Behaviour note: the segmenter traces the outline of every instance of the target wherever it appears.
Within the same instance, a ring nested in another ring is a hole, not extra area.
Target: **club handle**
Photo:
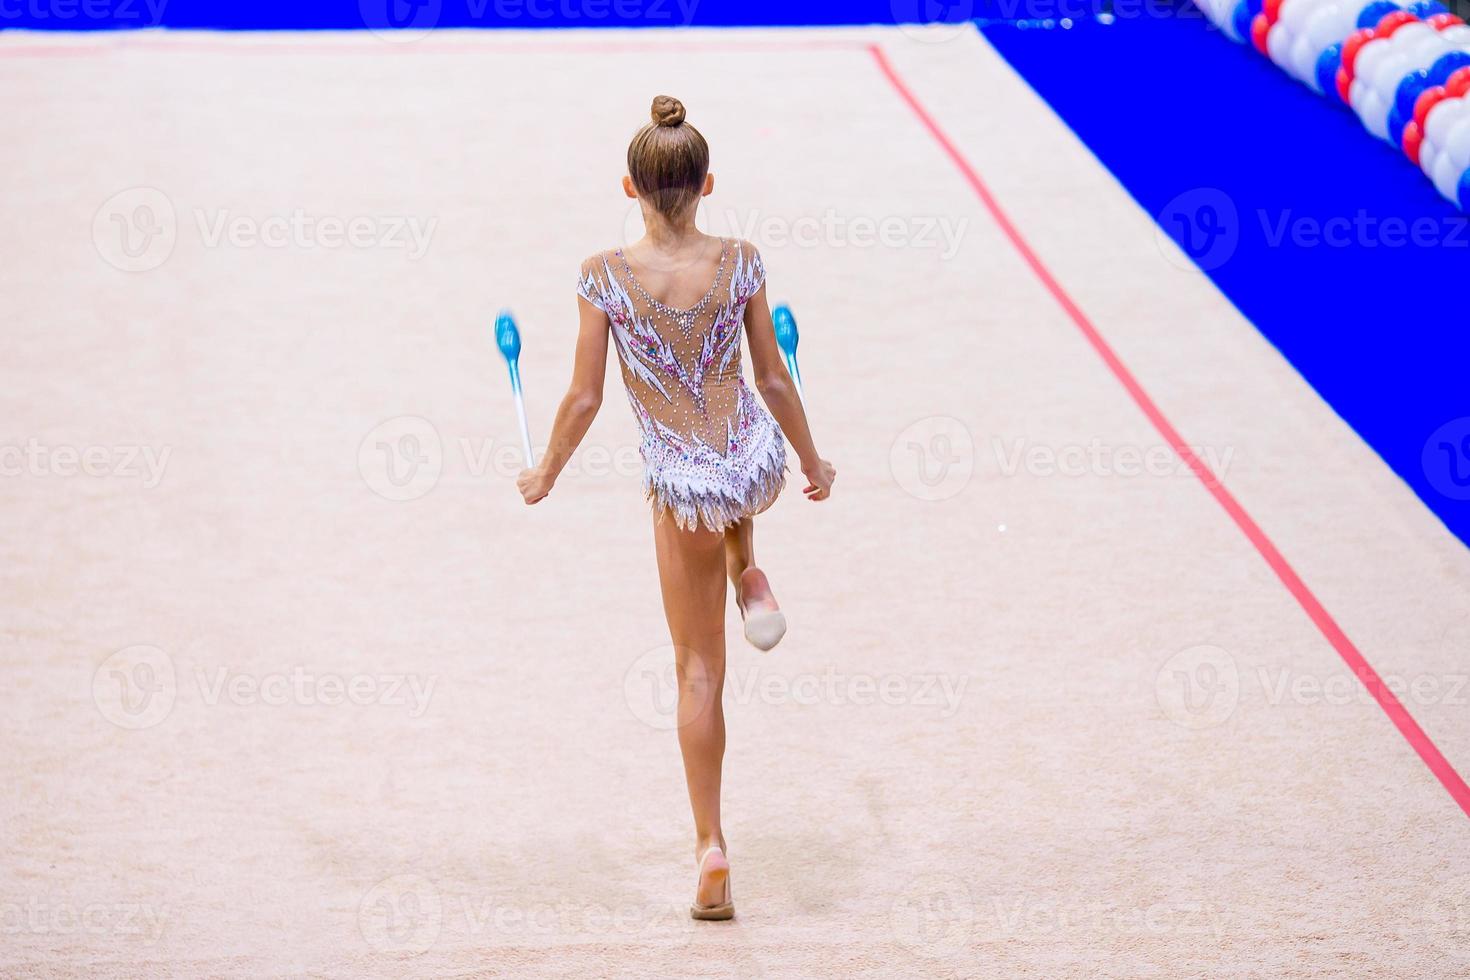
[[[785,358],[789,373],[790,373],[795,384],[798,395],[803,404],[805,402],[803,385],[798,363],[795,352],[787,354]]]
[[[516,360],[508,360],[508,365],[513,396],[517,413],[525,463],[527,469],[534,467],[534,461],[518,363]]]

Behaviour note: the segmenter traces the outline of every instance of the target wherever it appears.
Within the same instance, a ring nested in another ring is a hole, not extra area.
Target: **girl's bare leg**
[[[753,517],[746,517],[726,530],[724,538],[725,548],[726,573],[735,590],[737,599],[749,609],[753,607],[774,609],[778,606],[765,576],[755,564],[753,538]]]
[[[679,686],[677,715],[679,740],[696,834],[696,860],[713,843],[724,849],[720,807],[722,763],[726,738],[721,698],[725,671],[725,561],[724,536],[717,532],[680,530],[671,518],[655,516],[654,534],[664,607],[675,654]],[[701,879],[697,899],[702,905],[722,902],[724,878],[715,883]]]
[[[726,529],[724,537],[727,575],[731,583],[738,591],[742,574],[748,568],[754,566],[753,518],[747,517]]]

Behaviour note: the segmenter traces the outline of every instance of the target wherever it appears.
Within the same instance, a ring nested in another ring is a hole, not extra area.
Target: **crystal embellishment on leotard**
[[[637,280],[620,249],[598,255],[584,263],[578,285],[579,294],[607,315],[629,399],[641,431],[645,490],[655,507],[671,514],[680,527],[720,529],[766,507],[780,491],[785,481],[785,445],[779,427],[743,381],[740,358],[740,331],[747,301],[764,286],[765,271],[758,253],[746,242],[724,241],[714,284],[696,306],[680,310],[652,298]]]

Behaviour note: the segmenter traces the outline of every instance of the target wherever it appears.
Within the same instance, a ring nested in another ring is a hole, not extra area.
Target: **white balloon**
[[[1284,67],[1293,75],[1319,92],[1315,69],[1323,51],[1333,44],[1341,41],[1350,28],[1352,14],[1345,11],[1340,0],[1288,0],[1296,14],[1291,26],[1292,42],[1286,55]]]
[[[1446,143],[1448,134],[1458,121],[1470,116],[1470,99],[1462,97],[1444,99],[1431,109],[1425,121],[1425,139],[1441,147]]]
[[[1394,32],[1391,40],[1402,46],[1421,43],[1415,40],[1433,36],[1437,33],[1430,25],[1421,21],[1411,21],[1403,25]]]
[[[1434,171],[1430,174],[1434,184],[1441,194],[1450,200],[1457,203],[1459,179],[1465,168],[1456,168],[1448,154],[1442,154],[1438,157]]]
[[[1304,36],[1298,35],[1295,39],[1287,56],[1287,64],[1292,75],[1315,89],[1316,88],[1315,67],[1317,59],[1314,55],[1310,40]]]
[[[1285,26],[1289,32],[1295,34],[1307,17],[1316,0],[1284,0],[1278,11],[1278,18],[1275,26]]]
[[[1409,71],[1413,62],[1401,52],[1395,51],[1390,58],[1375,63],[1372,70],[1362,76],[1367,84],[1380,96],[1385,95],[1396,87],[1397,80]]]
[[[1449,131],[1441,147],[1442,152],[1446,155],[1462,170],[1470,166],[1470,118],[1462,118]]]
[[[1388,112],[1387,103],[1380,94],[1375,91],[1369,91],[1363,100],[1359,113],[1360,118],[1365,128],[1373,135],[1382,140],[1387,140],[1388,136],[1387,118]]]
[[[1440,32],[1440,37],[1457,49],[1470,49],[1470,25],[1458,24],[1450,27]]]
[[[1270,28],[1267,35],[1267,55],[1272,62],[1284,70],[1290,71],[1290,62],[1288,54],[1293,36],[1289,28],[1284,27],[1279,21]]]
[[[1317,51],[1317,55],[1333,44],[1343,42],[1353,29],[1354,17],[1340,4],[1334,4],[1316,10],[1303,29],[1303,33]]]
[[[1438,149],[1431,144],[1426,142],[1421,144],[1420,151],[1419,166],[1426,176],[1432,175],[1439,154]]]
[[[1353,83],[1350,90],[1350,101],[1363,126],[1380,139],[1387,138],[1387,101],[1383,93],[1385,87],[1383,79],[1399,70],[1404,63],[1402,56],[1390,39],[1365,46],[1365,53],[1371,49],[1382,50],[1387,53],[1374,59],[1364,66],[1360,57]]]
[[[1377,64],[1391,57],[1393,50],[1390,44],[1390,40],[1380,39],[1374,39],[1361,47],[1354,63],[1354,80],[1365,78],[1372,74]]]
[[[1245,39],[1237,32],[1233,13],[1240,4],[1227,1],[1221,2],[1215,10],[1210,12],[1212,21],[1229,37],[1238,43],[1244,43]],[[1244,0],[1240,0],[1243,4]]]
[[[1210,20],[1218,25],[1221,21],[1222,16],[1222,12],[1221,8],[1226,5],[1220,0],[1196,0],[1196,4],[1206,15]]]
[[[1433,47],[1447,47],[1448,43],[1436,29],[1426,23],[1419,22],[1406,25],[1399,30],[1406,32],[1413,31],[1406,43],[1411,50],[1418,51]]]
[[[1360,79],[1355,77],[1349,85],[1348,94],[1348,104],[1356,114],[1360,112],[1359,107],[1368,96],[1369,90],[1367,84]]]

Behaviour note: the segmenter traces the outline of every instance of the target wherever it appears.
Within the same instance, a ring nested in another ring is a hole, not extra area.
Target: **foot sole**
[[[692,919],[704,921],[722,921],[732,919],[734,915],[733,903],[726,903],[716,906],[707,906],[691,905],[690,914]]]
[[[722,852],[712,847],[701,864],[701,884],[723,897],[725,901],[710,905],[700,904],[696,895],[696,902],[690,905],[690,916],[695,920],[714,921],[725,920],[733,917],[733,903],[729,888],[729,865]]]
[[[751,612],[744,621],[744,636],[751,645],[762,651],[769,651],[775,647],[785,635],[787,628],[786,618],[780,610]]]

